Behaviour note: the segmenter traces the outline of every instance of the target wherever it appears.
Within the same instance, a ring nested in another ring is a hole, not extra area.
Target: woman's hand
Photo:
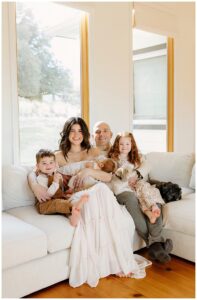
[[[80,189],[83,185],[85,179],[89,176],[91,176],[91,169],[86,168],[84,169],[77,173],[77,174],[74,181],[73,182],[73,186],[75,190],[76,190]]]
[[[44,187],[38,184],[34,184],[33,189],[33,191],[36,197],[40,203],[44,202],[51,198],[47,193],[47,189]]]

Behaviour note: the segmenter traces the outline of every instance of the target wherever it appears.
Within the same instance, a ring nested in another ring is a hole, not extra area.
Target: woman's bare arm
[[[110,182],[112,177],[112,174],[104,172],[104,171],[92,169],[86,168],[82,170],[77,174],[77,175],[73,183],[75,189],[82,187],[85,179],[86,178],[90,176],[97,180],[105,182]]]
[[[112,174],[110,173],[105,172],[101,170],[95,169],[89,169],[88,168],[89,172],[88,176],[90,176],[97,180],[99,180],[105,182],[110,182],[112,178]]]

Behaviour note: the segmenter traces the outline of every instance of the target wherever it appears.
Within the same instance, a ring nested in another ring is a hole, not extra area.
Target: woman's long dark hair
[[[71,148],[71,144],[69,140],[69,136],[71,129],[73,125],[77,124],[81,127],[83,138],[83,140],[81,144],[82,149],[83,149],[88,151],[91,147],[89,139],[90,138],[90,134],[87,126],[85,122],[82,118],[78,117],[70,117],[65,123],[62,131],[60,134],[61,138],[59,144],[59,148],[62,152],[66,160],[67,160],[68,156],[68,152],[69,152]]]

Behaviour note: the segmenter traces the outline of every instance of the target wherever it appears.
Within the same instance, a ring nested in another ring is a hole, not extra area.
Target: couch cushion
[[[166,229],[168,229],[186,234],[186,235],[195,236],[195,193],[194,193],[186,195],[182,200],[174,201],[176,202],[171,202],[163,206],[162,210],[163,216],[163,222],[165,226]]]
[[[193,194],[194,192],[195,191],[191,188],[186,188],[182,187],[181,189],[182,193],[182,199],[186,196],[190,194]]]
[[[174,183],[176,183],[182,187],[188,187],[189,185],[191,175],[192,171],[192,168],[194,164],[195,157],[193,153],[189,154],[178,153],[172,152],[151,152],[146,155],[146,157],[148,161],[151,165],[151,169],[149,175],[151,179],[155,179],[161,181],[170,181]]]
[[[192,172],[189,185],[190,188],[195,189],[195,163],[192,169]]]
[[[151,169],[151,166],[147,159],[146,160],[144,156],[143,159],[143,160],[141,165],[138,169],[141,174],[142,175],[144,180],[147,181],[148,179],[148,175]]]
[[[48,252],[52,253],[63,249],[70,248],[73,236],[74,231],[74,227],[70,225],[68,218],[62,215],[43,215],[39,214],[34,206],[27,206],[25,207],[9,209],[11,210],[7,211],[11,214],[40,229],[46,234],[47,238],[47,246]]]
[[[2,216],[2,263],[3,269],[15,266],[37,258],[43,257],[43,256],[47,255],[47,242],[46,235],[39,229],[7,213],[3,213]]]
[[[2,179],[3,177],[2,186],[3,211],[11,208],[24,206],[31,205],[35,203],[35,199],[34,195],[28,185],[27,176],[29,169],[28,167],[10,165],[8,166],[3,166],[2,171]]]

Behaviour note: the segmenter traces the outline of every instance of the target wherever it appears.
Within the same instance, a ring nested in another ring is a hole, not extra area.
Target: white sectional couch
[[[3,166],[3,205],[2,228],[2,294],[3,298],[19,298],[68,278],[69,274],[69,253],[74,229],[69,223],[66,217],[59,215],[39,215],[34,206],[34,197],[27,184],[27,174],[31,168],[19,166]],[[191,261],[195,262],[195,205],[194,154],[166,153],[153,152],[146,155],[146,160],[141,170],[142,174],[149,173],[150,178],[165,181],[171,181],[180,185],[183,189],[183,196],[181,200],[167,204],[163,209],[164,235],[172,239],[174,246],[172,253]],[[145,245],[141,238],[140,239],[136,232],[134,240],[134,250],[138,250]]]

